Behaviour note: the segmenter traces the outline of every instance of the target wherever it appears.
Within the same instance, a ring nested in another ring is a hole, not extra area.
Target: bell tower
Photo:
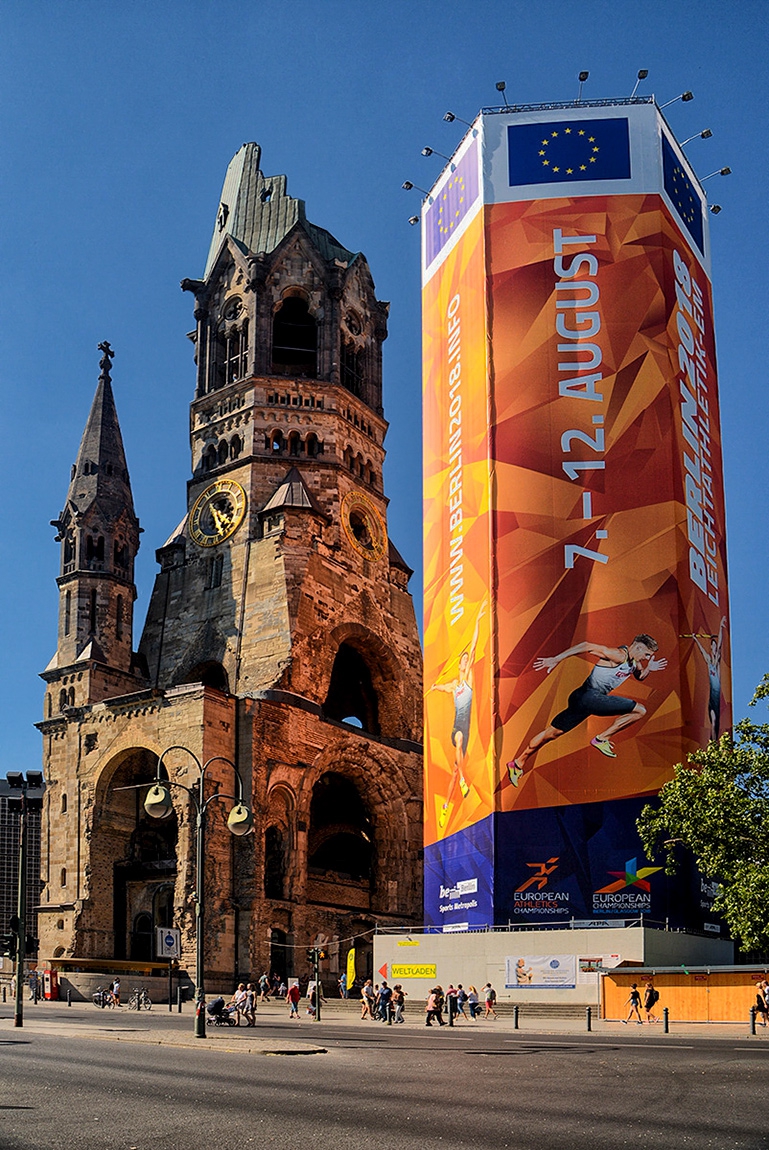
[[[105,341],[98,346],[101,353],[99,382],[73,468],[65,505],[57,520],[52,521],[61,547],[59,586],[59,618],[57,652],[43,675],[53,687],[48,702],[49,715],[65,706],[80,706],[145,685],[133,653],[134,560],[139,547],[140,526],[134,508],[124,449],[111,384],[112,347]],[[67,682],[57,699],[54,685],[65,678]]]

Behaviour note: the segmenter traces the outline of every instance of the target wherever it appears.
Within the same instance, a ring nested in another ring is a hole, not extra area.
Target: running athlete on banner
[[[470,647],[460,655],[457,677],[446,683],[434,683],[430,689],[452,694],[454,703],[454,718],[451,737],[454,753],[453,767],[446,798],[439,815],[439,828],[443,828],[447,821],[454,793],[458,782],[462,799],[469,795],[469,787],[464,775],[464,766],[469,738],[473,696],[473,667],[479,635],[480,622],[486,610],[486,604],[482,603],[479,609]]]
[[[667,660],[653,657],[658,648],[657,642],[649,635],[641,634],[635,637],[629,646],[609,647],[584,641],[553,657],[537,658],[533,664],[534,670],[545,670],[549,674],[558,663],[571,656],[584,654],[596,657],[598,662],[584,683],[570,694],[566,708],[553,718],[544,730],[532,738],[528,745],[507,765],[510,778],[514,786],[518,786],[528,760],[540,747],[570,731],[591,716],[615,716],[614,721],[589,743],[607,757],[617,757],[611,739],[619,731],[644,717],[646,710],[642,704],[630,698],[611,695],[612,691],[631,676],[639,680],[645,679],[651,671],[662,670],[667,666]]]

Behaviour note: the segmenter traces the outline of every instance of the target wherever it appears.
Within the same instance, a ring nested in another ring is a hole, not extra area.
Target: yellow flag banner
[[[347,958],[346,974],[347,978],[347,985],[348,993],[352,990],[355,980],[356,975],[355,964],[355,948],[353,947],[348,951]]]

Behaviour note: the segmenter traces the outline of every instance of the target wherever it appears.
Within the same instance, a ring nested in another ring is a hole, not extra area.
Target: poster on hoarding
[[[539,955],[519,957],[505,957],[506,971],[505,986],[509,989],[558,989],[574,988],[576,984],[576,959],[574,955]]]

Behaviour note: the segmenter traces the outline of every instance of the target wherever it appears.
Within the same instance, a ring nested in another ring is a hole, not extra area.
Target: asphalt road
[[[434,1150],[461,1147],[527,1150],[617,1150],[622,1147],[769,1150],[768,1041],[735,1031],[664,1036],[655,1028],[607,1028],[594,1035],[549,1022],[547,1032],[527,1032],[489,1023],[426,1032],[416,1011],[405,1026],[388,1027],[330,1013],[322,1023],[288,1023],[282,1007],[262,1009],[256,1030],[218,1028],[204,1041],[192,1039],[192,1018],[155,1010],[150,1015],[46,1006],[26,1009],[24,1029],[13,1029],[9,1008],[0,1008],[0,1150],[202,1150],[256,1146],[342,1150]]]

